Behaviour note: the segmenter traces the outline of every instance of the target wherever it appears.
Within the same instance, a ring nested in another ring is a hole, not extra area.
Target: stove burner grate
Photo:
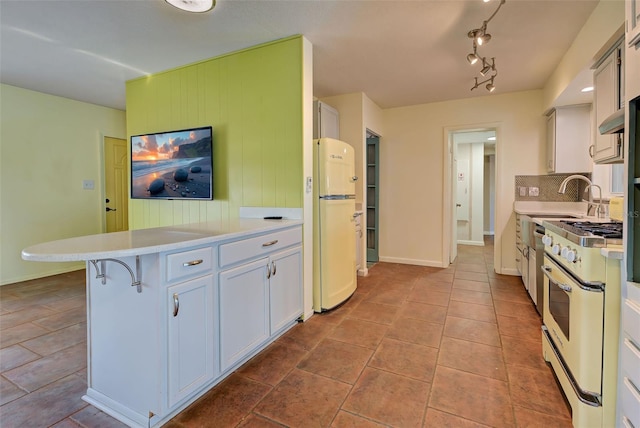
[[[622,223],[602,223],[578,221],[572,221],[564,220],[562,222],[580,231],[597,236],[609,239],[621,239],[623,231]]]

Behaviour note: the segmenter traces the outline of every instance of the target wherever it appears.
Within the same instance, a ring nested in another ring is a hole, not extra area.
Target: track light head
[[[493,92],[495,89],[495,87],[493,83],[491,82],[486,85],[486,89],[490,92]]]
[[[472,65],[478,62],[479,58],[477,54],[475,52],[467,55],[467,61]]]
[[[488,33],[483,33],[477,37],[476,36],[476,40],[477,44],[481,46],[486,44],[487,43],[491,40],[491,35]]]

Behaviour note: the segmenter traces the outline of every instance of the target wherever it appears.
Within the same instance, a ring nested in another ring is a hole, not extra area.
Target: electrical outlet
[[[82,188],[85,190],[93,190],[94,188],[94,180],[83,180],[82,183]]]
[[[527,188],[525,187],[519,187],[519,195],[523,197],[526,196],[527,196]]]
[[[529,187],[528,190],[528,195],[531,196],[535,197],[539,196],[539,187]]]

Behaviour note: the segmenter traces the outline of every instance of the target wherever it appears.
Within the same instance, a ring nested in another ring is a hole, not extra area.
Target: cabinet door
[[[169,348],[168,359],[168,404],[170,408],[203,385],[214,378],[218,371],[215,365],[214,351],[217,332],[213,316],[215,304],[214,300],[213,275],[208,275],[201,278],[178,284],[168,288],[168,301],[167,308],[169,312],[168,333],[168,344]]]
[[[617,70],[617,50],[614,50],[601,64],[594,72],[594,88],[595,124],[596,133],[595,140],[595,147],[593,155],[594,162],[602,162],[619,156],[618,139],[616,135],[600,135],[598,128],[602,121],[613,113],[618,109],[617,90],[618,81]]]
[[[547,133],[547,155],[546,162],[547,172],[552,173],[555,171],[555,157],[556,135],[556,113],[554,110],[547,118],[546,135]]]
[[[220,273],[219,290],[220,312],[220,348],[221,370],[224,371],[240,360],[269,337],[269,309],[268,282],[267,273],[271,268],[269,258],[262,258],[256,261]]]
[[[269,292],[270,300],[270,327],[271,335],[275,333],[293,320],[297,319],[303,313],[302,290],[302,251],[301,246],[293,249],[276,254],[271,257],[271,263],[270,288]]]

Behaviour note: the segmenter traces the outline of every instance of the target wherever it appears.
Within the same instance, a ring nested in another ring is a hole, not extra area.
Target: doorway
[[[365,201],[366,207],[366,259],[368,264],[379,262],[379,192],[380,188],[379,177],[379,136],[374,134],[368,130],[366,141],[366,180],[365,187],[366,197]]]
[[[104,175],[105,191],[104,195],[105,199],[105,229],[107,233],[128,230],[128,175],[129,177],[127,142],[123,139],[108,137],[104,137]]]
[[[449,130],[446,135],[449,156],[448,163],[448,189],[444,189],[449,201],[445,206],[449,206],[449,212],[445,222],[451,226],[444,229],[449,230],[448,249],[444,254],[448,254],[450,263],[454,262],[457,257],[457,245],[485,246],[485,236],[493,236],[495,220],[496,158],[496,127],[481,128]]]

